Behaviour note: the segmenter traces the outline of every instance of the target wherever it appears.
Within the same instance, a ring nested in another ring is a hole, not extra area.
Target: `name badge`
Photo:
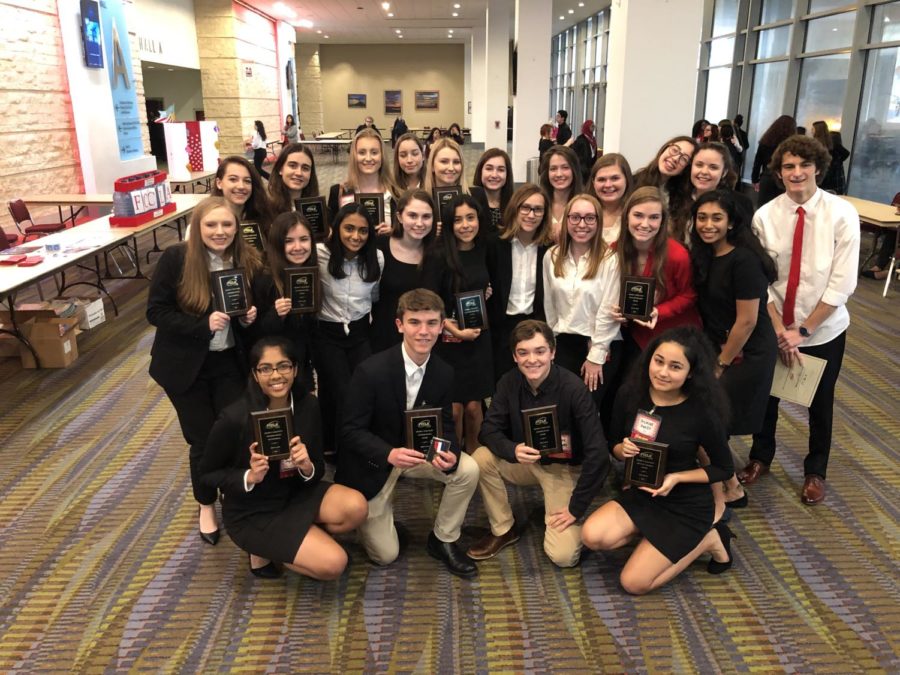
[[[661,417],[645,410],[638,410],[631,433],[631,437],[649,441],[656,441],[662,421]]]

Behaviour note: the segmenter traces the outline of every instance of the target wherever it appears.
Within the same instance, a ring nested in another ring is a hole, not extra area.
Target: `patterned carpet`
[[[292,575],[277,581],[259,581],[247,572],[247,559],[226,536],[214,549],[199,542],[188,477],[187,454],[171,405],[146,374],[152,334],[143,317],[147,282],[118,282],[113,286],[122,314],[79,338],[80,359],[65,371],[22,371],[15,359],[0,359],[0,460],[0,672],[202,671],[305,672],[900,672],[900,588],[898,584],[898,436],[900,432],[897,290],[885,301],[877,283],[863,280],[850,306],[853,322],[838,397],[827,503],[811,509],[798,503],[805,443],[805,410],[785,405],[774,471],[751,490],[749,508],[737,511],[731,525],[737,534],[734,569],[719,577],[707,575],[703,559],[662,590],[637,599],[624,594],[616,581],[627,552],[586,555],[578,568],[560,571],[547,560],[541,548],[542,524],[533,489],[516,489],[511,493],[518,520],[529,522],[520,543],[480,566],[480,576],[470,583],[451,576],[423,550],[439,497],[438,486],[403,480],[398,488],[396,513],[411,535],[409,546],[394,565],[378,569],[369,564],[351,536],[344,540],[354,561],[339,582],[319,583]],[[464,539],[471,540],[487,522],[478,495],[470,508]],[[746,458],[745,438],[733,442],[738,463]]]

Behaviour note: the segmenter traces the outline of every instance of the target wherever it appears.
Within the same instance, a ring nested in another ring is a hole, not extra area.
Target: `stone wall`
[[[295,47],[297,68],[297,81],[298,115],[301,127],[307,138],[312,138],[315,134],[325,131],[322,76],[319,52],[319,45],[299,43]]]

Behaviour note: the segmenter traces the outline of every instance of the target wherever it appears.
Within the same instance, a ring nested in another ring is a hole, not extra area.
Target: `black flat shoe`
[[[748,496],[746,493],[741,497],[734,500],[725,502],[725,506],[732,509],[736,509],[743,508],[747,507],[748,503]]]
[[[477,575],[478,571],[475,564],[458,546],[455,542],[450,543],[442,542],[431,532],[428,537],[427,544],[427,551],[430,556],[443,562],[451,573],[462,578],[471,578]]]
[[[215,531],[207,533],[202,531],[199,531],[200,538],[206,543],[214,547],[218,542],[220,538],[220,530],[216,529]]]
[[[249,554],[248,556],[248,565],[252,574],[258,578],[267,579],[276,579],[282,577],[283,573],[281,568],[271,561],[262,567],[254,568],[250,565]]]
[[[733,557],[731,553],[731,539],[737,538],[727,525],[720,521],[713,526],[718,533],[728,558],[727,562],[719,562],[713,559],[708,562],[707,569],[708,573],[715,575],[721,574],[731,568],[733,563]]]

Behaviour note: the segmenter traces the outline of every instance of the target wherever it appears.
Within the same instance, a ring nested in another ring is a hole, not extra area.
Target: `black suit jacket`
[[[377,495],[387,480],[392,468],[387,458],[393,448],[406,446],[405,420],[406,398],[406,375],[400,344],[371,356],[359,365],[353,373],[344,405],[338,466],[335,481],[358,490],[369,500]],[[451,441],[453,453],[458,457],[460,453],[453,420],[451,399],[453,379],[453,369],[432,352],[415,402],[415,407],[440,407],[443,411],[442,419],[443,437]]]
[[[492,326],[500,326],[506,313],[510,292],[513,273],[512,262],[512,245],[510,240],[497,238],[488,245],[487,263],[491,284],[492,294],[487,303],[489,315],[489,320]],[[541,320],[545,320],[544,309],[544,299],[542,261],[548,247],[544,245],[539,245],[537,258],[535,295],[533,309],[535,316]]]
[[[206,357],[213,334],[209,329],[209,315],[213,312],[212,301],[202,316],[186,313],[178,306],[177,293],[186,255],[187,245],[183,243],[168,247],[160,257],[149,288],[146,315],[148,322],[157,328],[151,352],[149,375],[169,393],[178,394],[185,392],[194,382]],[[243,369],[244,358],[243,331],[239,321],[233,320],[232,325],[236,348]]]

